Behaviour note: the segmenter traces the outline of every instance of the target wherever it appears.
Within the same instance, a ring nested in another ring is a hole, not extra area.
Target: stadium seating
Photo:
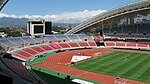
[[[82,47],[88,47],[89,46],[87,42],[79,42],[79,45]]]
[[[45,50],[38,46],[39,47],[33,47],[32,49],[38,52],[44,52]]]
[[[9,38],[5,39],[0,39],[0,43],[2,48],[3,48],[7,51],[11,52],[15,58],[25,61],[31,58],[34,56],[45,53],[50,51],[54,51],[68,49],[83,48],[87,47],[90,48],[97,47],[97,46],[95,42],[99,41],[98,42],[102,41],[104,42],[106,47],[121,48],[150,48],[149,40],[144,38],[143,40],[142,37],[140,41],[140,39],[138,40],[132,39],[130,38],[125,40],[124,38],[119,38],[116,36],[125,37],[130,37],[130,36],[134,37],[134,35],[139,37],[143,34],[136,34],[128,35],[127,32],[124,36],[123,33],[119,33],[115,35],[115,38],[113,34],[114,33],[107,33],[110,35],[112,34],[112,37],[107,38],[104,35],[104,39],[101,37],[94,37],[90,35],[82,34],[77,34],[59,35],[49,35],[41,37],[36,38],[34,37],[27,36],[23,37]],[[149,35],[148,33],[147,36]],[[119,31],[118,29],[117,31]]]
[[[7,39],[0,39],[1,46],[2,45],[6,47],[11,47],[18,46],[18,45],[12,42]]]
[[[58,41],[65,42],[69,41],[68,37],[65,35],[55,35],[55,37],[56,37]]]
[[[9,38],[8,40],[18,45],[20,45],[25,42],[20,38],[18,37],[14,37],[16,38]]]
[[[41,37],[39,37],[35,38],[37,37],[34,38],[36,42],[41,42],[49,40],[48,39]]]
[[[94,41],[99,42],[104,42],[104,41],[103,37],[100,37],[94,36]]]
[[[49,41],[49,43],[53,43],[57,42],[56,36],[55,38],[54,35],[47,35],[49,36],[45,36],[43,37]]]
[[[55,49],[61,49],[61,47],[57,44],[51,44],[51,46]]]
[[[127,42],[126,45],[128,47],[136,47],[136,42]]]
[[[97,46],[95,42],[88,42],[90,46]]]
[[[93,36],[91,36],[83,34],[79,34],[78,37],[79,37],[81,41],[94,41],[94,40]]]
[[[125,46],[125,42],[116,42],[116,46],[123,46],[124,47]]]
[[[60,43],[59,45],[63,48],[70,48],[70,46],[66,43]]]
[[[42,48],[48,51],[51,50],[53,50],[53,48],[47,45],[40,46],[42,47]]]
[[[112,41],[107,42],[105,43],[107,47],[108,46],[115,46],[115,43]]]
[[[110,37],[125,38],[138,38],[136,39],[143,38],[148,38],[146,39],[150,38],[150,31],[149,24],[144,24],[146,25],[138,25],[138,27],[134,25],[131,25],[120,27],[104,28],[103,30],[104,36],[105,38]],[[145,36],[144,34],[145,32]]]
[[[79,44],[76,43],[76,42],[72,42],[68,44],[72,47],[80,47]]]
[[[138,47],[148,47],[148,43],[143,42],[139,42],[138,45]]]
[[[30,48],[27,48],[23,49],[24,51],[29,53],[33,55],[37,54],[38,52]]]
[[[106,41],[105,44],[106,47],[121,48],[132,48],[136,49],[139,48],[137,49],[141,48],[145,48],[145,49],[150,47],[148,41],[145,41],[141,42],[143,41],[139,42],[131,41],[127,42],[123,41],[115,41],[117,42],[111,41]]]
[[[26,48],[22,50],[19,50],[14,53],[13,53],[13,57],[20,59],[19,59],[25,61],[32,57],[31,57],[40,53],[46,52],[43,49],[45,49],[46,51],[53,50],[51,47],[46,45],[45,46],[38,46],[38,47]],[[42,48],[44,48],[42,49]]]
[[[29,59],[30,58],[17,53],[13,53],[12,56],[13,57],[23,61],[25,61]]]
[[[20,55],[24,56],[28,58],[32,56],[32,55],[24,51],[19,51],[15,52],[19,55]]]
[[[5,64],[7,66],[14,72],[18,74],[16,75],[20,75],[19,76],[26,79],[35,83],[39,83],[38,82],[27,70],[25,66],[23,66],[21,62],[15,60],[5,59],[7,58],[2,58],[2,60]]]
[[[21,37],[21,39],[28,43],[36,43],[36,40],[33,39],[33,37],[27,36],[25,37]]]
[[[75,42],[80,39],[79,38],[76,34],[70,34],[68,35],[67,35],[70,40],[70,42]]]

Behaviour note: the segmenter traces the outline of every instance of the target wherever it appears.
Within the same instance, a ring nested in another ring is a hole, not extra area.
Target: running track
[[[101,82],[105,84],[114,84],[115,80],[117,78],[114,76],[107,76],[109,75],[100,74],[92,72],[85,71],[83,70],[75,69],[65,64],[71,63],[70,62],[73,55],[77,55],[79,51],[80,53],[84,52],[84,55],[90,56],[97,52],[101,52],[102,54],[106,54],[111,52],[113,51],[117,51],[132,52],[140,52],[135,50],[97,50],[87,49],[89,50],[85,49],[87,50],[81,50],[67,51],[58,53],[51,56],[44,60],[44,62],[41,62],[33,64],[35,66],[36,66],[50,70],[52,70],[56,72],[67,74],[73,76],[80,77],[78,78],[83,78],[88,80],[92,80],[97,82]],[[119,81],[124,82],[126,82],[126,84],[147,84],[142,82],[126,79],[124,78],[120,78]],[[139,53],[143,53],[150,54],[150,52],[148,52],[140,51],[141,52]],[[120,83],[115,83],[115,84],[119,84]]]

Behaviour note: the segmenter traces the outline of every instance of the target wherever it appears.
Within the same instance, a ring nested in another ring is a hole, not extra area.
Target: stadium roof
[[[120,7],[116,8],[113,9],[100,14],[85,21],[80,24],[69,31],[66,33],[69,34],[76,33],[84,29],[85,29],[90,26],[103,21],[108,19],[112,18],[125,14],[135,12],[137,11],[150,9],[150,0],[143,0],[133,3],[127,4]]]
[[[9,0],[0,0],[0,12],[2,9],[6,4]]]

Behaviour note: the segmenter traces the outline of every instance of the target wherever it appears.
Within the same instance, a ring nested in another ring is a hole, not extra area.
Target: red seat
[[[54,50],[52,48],[46,45],[40,47],[42,47],[42,48],[48,51],[50,50]]]
[[[33,55],[37,54],[37,52],[29,48],[23,50]]]
[[[70,46],[66,43],[63,43],[59,44],[62,48],[70,48]]]
[[[138,47],[147,47],[149,45],[146,43],[138,43]]]
[[[55,44],[51,44],[51,46],[55,49],[60,49],[61,47],[59,45]]]
[[[106,46],[115,46],[115,43],[113,42],[106,42]]]
[[[88,42],[90,46],[97,46],[95,42]]]
[[[27,60],[29,58],[24,56],[23,56],[19,54],[15,53],[16,54],[12,54],[22,59]]]
[[[38,47],[34,47],[31,49],[33,49],[38,52],[44,52],[44,50],[42,48]]]
[[[125,43],[123,42],[116,42],[116,46],[125,46]]]
[[[86,43],[88,42],[79,42],[79,45],[83,47],[88,46],[90,46]]]
[[[32,55],[27,53],[24,51],[18,51],[17,54],[20,55],[24,56],[28,58],[32,56]]]
[[[75,42],[74,43],[70,43],[68,44],[72,47],[79,47],[79,45]]]
[[[98,37],[94,36],[94,41],[104,42],[104,41],[103,37]]]
[[[132,47],[136,47],[136,42],[127,42],[127,46]]]

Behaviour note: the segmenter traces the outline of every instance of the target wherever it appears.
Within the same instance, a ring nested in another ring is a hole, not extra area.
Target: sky
[[[0,17],[4,17],[21,18],[36,18],[38,17],[51,20],[56,21],[56,22],[62,20],[65,22],[66,21],[70,21],[71,19],[74,23],[74,19],[76,21],[82,21],[94,16],[108,10],[124,5],[130,3],[138,1],[139,0],[10,0],[3,9],[0,13]]]

